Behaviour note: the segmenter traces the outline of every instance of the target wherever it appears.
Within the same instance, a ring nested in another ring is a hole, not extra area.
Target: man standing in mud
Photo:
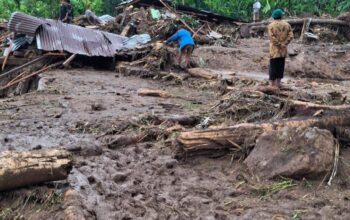
[[[70,0],[61,0],[59,16],[59,20],[65,23],[72,23],[73,19],[73,9],[70,3]]]
[[[253,22],[258,22],[260,19],[260,15],[261,3],[257,0],[255,0],[255,3],[253,5]]]
[[[272,16],[274,20],[268,27],[268,31],[270,43],[270,59],[269,76],[270,86],[280,88],[281,86],[281,81],[284,75],[285,63],[285,59],[287,55],[287,48],[289,44],[293,38],[293,32],[290,24],[282,20],[284,13],[281,9],[277,9],[273,11]]]

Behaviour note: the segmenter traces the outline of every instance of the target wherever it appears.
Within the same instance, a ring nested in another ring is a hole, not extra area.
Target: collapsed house
[[[118,50],[127,50],[135,48],[136,46],[145,44],[151,41],[150,35],[146,34],[129,37],[122,36],[111,33],[85,28],[79,26],[67,24],[55,20],[38,18],[21,13],[16,12],[11,17],[8,24],[8,28],[13,34],[8,35],[4,41],[4,55],[1,61],[3,71],[9,70],[0,75],[2,91],[11,87],[16,84],[39,74],[49,68],[47,67],[40,71],[36,71],[37,67],[29,70],[27,74],[20,74],[18,73],[26,68],[42,62],[38,66],[39,68],[55,62],[54,67],[63,63],[68,64],[77,56],[85,58],[96,59],[99,63],[103,58],[108,61],[103,63],[112,63]],[[63,60],[69,57],[64,63]],[[18,74],[22,76],[17,78]],[[19,66],[15,68],[11,67]]]

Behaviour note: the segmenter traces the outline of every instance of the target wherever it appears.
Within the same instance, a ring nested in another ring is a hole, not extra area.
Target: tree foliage
[[[263,6],[262,10],[264,17],[269,17],[273,9],[278,8],[286,9],[292,15],[297,15],[306,12],[319,15],[324,14],[337,15],[342,12],[350,10],[350,0],[260,0]],[[215,12],[227,16],[248,20],[251,16],[254,0],[175,0],[174,2],[178,4],[183,4],[198,8]],[[58,16],[59,0],[0,0],[0,18],[8,19],[12,12],[17,11],[21,11],[36,16],[52,18],[57,18]],[[75,15],[84,13],[85,9],[91,9],[97,14],[107,14],[114,15],[115,12],[114,7],[123,0],[71,0],[72,3],[75,10]]]
[[[60,1],[58,0],[0,0],[0,18],[7,19],[13,12],[18,11],[26,13],[31,15],[49,18],[57,18],[59,13],[59,9]],[[94,11],[94,12],[98,14],[102,14],[105,10],[104,5],[108,2],[113,2],[112,0],[106,1],[108,0],[71,0],[71,4],[73,5],[75,15],[82,14],[84,13],[86,9],[90,9]]]
[[[304,13],[310,13],[318,15],[327,14],[333,15],[337,15],[345,11],[350,10],[350,0],[260,0],[263,7],[262,10],[264,17],[270,17],[272,10],[277,8],[281,8],[287,11],[292,15],[298,15]],[[252,6],[255,0],[201,0],[176,0],[176,4],[183,4],[202,9],[211,11],[227,16],[234,17],[242,19],[247,20],[251,17],[252,11]]]

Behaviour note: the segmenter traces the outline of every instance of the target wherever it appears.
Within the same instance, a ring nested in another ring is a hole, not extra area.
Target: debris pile
[[[187,11],[177,10],[176,12],[168,3],[168,1],[160,1],[159,6],[155,3],[149,4],[139,4],[140,1],[132,1],[127,4],[122,4],[117,7],[121,11],[114,19],[104,23],[97,21],[100,19],[89,11],[88,11],[83,15],[76,18],[74,22],[78,25],[91,28],[96,28],[125,36],[130,36],[136,34],[148,33],[155,40],[165,40],[173,34],[175,33],[179,26],[183,26],[191,31],[197,43],[202,44],[211,44],[227,46],[233,46],[238,36],[238,25],[234,19],[221,16],[211,13],[202,11],[187,7]],[[207,13],[204,17],[203,13]]]
[[[239,122],[253,122],[266,121],[278,116],[278,112],[280,114],[282,101],[278,98],[274,96],[267,95],[257,91],[234,91],[224,96],[220,102],[214,110],[219,115],[225,115],[230,121]]]

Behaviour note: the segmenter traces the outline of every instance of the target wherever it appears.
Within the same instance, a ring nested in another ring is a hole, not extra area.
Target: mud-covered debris
[[[137,124],[154,125],[165,125],[169,127],[177,124],[185,126],[194,126],[198,124],[201,120],[201,117],[197,116],[185,115],[168,115],[170,116],[164,115],[150,115],[148,114],[143,116],[138,119]]]
[[[128,134],[120,135],[116,135],[105,139],[106,144],[109,149],[115,149],[124,147],[138,143],[146,142],[151,141],[155,141],[159,139],[160,138],[166,138],[168,135],[167,131],[157,128],[148,128],[144,130],[144,131],[136,133],[131,132]]]
[[[166,168],[171,169],[172,169],[177,165],[178,161],[176,159],[173,159],[166,161],[166,165],[165,163]]]
[[[307,129],[287,128],[287,127],[279,131],[270,131],[263,134],[257,139],[256,145],[245,161],[249,169],[253,174],[262,178],[269,179],[281,176],[295,178],[312,177],[319,178],[320,174],[324,174],[332,168],[333,154],[335,147],[335,141],[332,133],[327,130],[323,130],[316,128],[305,128]]]
[[[96,178],[94,176],[90,176],[87,178],[90,184],[92,184],[96,183]]]
[[[114,174],[113,179],[114,182],[117,183],[123,182],[127,179],[128,175],[126,173],[118,172]]]
[[[142,88],[138,90],[137,93],[140,96],[148,96],[157,97],[168,98],[172,96],[167,92],[162,90],[159,90],[151,89]]]
[[[94,111],[101,111],[106,110],[106,106],[105,108],[101,103],[95,103],[91,105],[91,110]]]
[[[281,105],[282,101],[273,96],[257,93],[250,91],[234,91],[234,92],[227,94],[220,102],[214,110],[218,115],[223,115],[233,121],[241,122],[266,121],[278,116],[281,110]]]
[[[111,149],[115,149],[117,148],[126,146],[137,143],[139,139],[139,136],[137,135],[128,135],[130,136],[124,135],[116,135],[107,145],[108,148]]]

